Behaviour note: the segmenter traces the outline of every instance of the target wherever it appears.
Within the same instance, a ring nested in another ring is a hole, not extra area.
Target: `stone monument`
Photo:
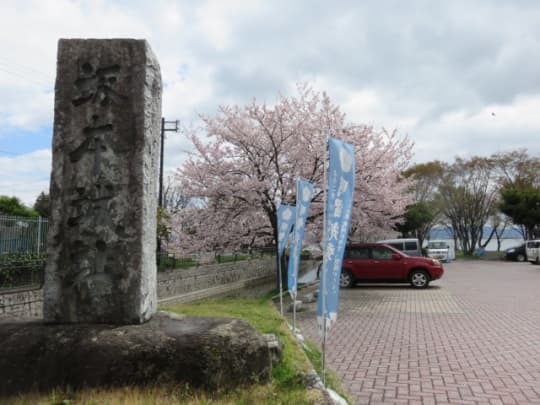
[[[227,318],[199,318],[161,312],[152,317],[157,307],[156,269],[157,169],[161,114],[161,83],[159,66],[146,41],[126,39],[102,40],[77,40],[59,41],[56,90],[51,191],[51,211],[44,293],[44,321],[0,322],[0,397],[31,391],[48,391],[57,387],[102,387],[185,382],[215,390],[270,380],[272,367],[279,361],[281,349],[270,343],[246,322]]]
[[[44,320],[53,323],[84,323],[134,324],[148,321],[157,309],[156,282],[156,254],[157,169],[160,135],[161,109],[161,78],[159,65],[146,40],[122,39],[60,39],[58,49],[53,148],[53,165],[50,190],[51,210],[48,240],[48,261],[45,274],[44,295]]]

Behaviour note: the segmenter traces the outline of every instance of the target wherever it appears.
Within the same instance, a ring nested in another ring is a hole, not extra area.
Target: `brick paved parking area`
[[[354,396],[358,404],[540,404],[540,267],[525,263],[490,261],[460,261],[445,265],[445,276],[424,290],[414,290],[405,285],[359,285],[351,289],[341,290],[338,321],[330,333],[327,345],[327,359],[329,366],[341,376],[344,387]],[[298,314],[298,324],[305,336],[320,343],[316,326],[315,305],[311,304],[306,311]]]

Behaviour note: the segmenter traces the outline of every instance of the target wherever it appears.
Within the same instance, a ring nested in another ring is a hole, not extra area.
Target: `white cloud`
[[[17,196],[26,204],[32,206],[40,192],[44,191],[48,193],[51,168],[51,163],[52,155],[51,150],[46,149],[44,150],[37,150],[33,152],[13,157],[0,157],[0,171],[3,175],[0,179],[0,195]]]
[[[5,126],[33,131],[51,122],[53,118],[53,111],[54,93],[45,91],[41,91],[25,90],[21,89],[16,95],[7,100],[0,101],[0,107],[4,113],[5,119],[0,118],[0,125]]]
[[[540,96],[520,96],[513,102],[509,104],[493,104],[486,106],[478,111],[468,112],[462,110],[449,112],[443,115],[440,120],[440,124],[450,127],[454,130],[461,132],[473,130],[499,131],[502,130],[513,131],[527,129],[531,129],[540,130],[540,116],[537,111],[540,111]]]
[[[358,92],[354,92],[349,94],[346,101],[342,105],[343,111],[346,112],[348,117],[354,121],[368,124],[379,127],[397,128],[401,130],[407,130],[414,127],[418,123],[418,118],[413,115],[407,115],[405,111],[392,114],[389,110],[390,104],[386,104],[383,96],[375,91],[366,89]]]
[[[531,1],[515,3],[503,1],[473,2],[462,0],[434,3],[415,0],[399,3],[343,1],[334,3],[278,0],[271,2],[241,0],[192,2],[187,0],[123,1],[58,0],[53,2],[8,0],[0,3],[0,40],[3,45],[0,57],[0,126],[16,136],[16,131],[34,131],[52,126],[56,46],[59,38],[88,37],[100,38],[123,37],[147,38],[160,62],[164,82],[163,113],[168,120],[180,119],[183,125],[196,124],[198,113],[215,113],[219,104],[244,104],[254,98],[272,103],[279,93],[291,94],[297,82],[308,79],[319,90],[324,90],[347,114],[347,120],[392,128],[415,140],[416,161],[435,159],[451,160],[456,155],[488,154],[500,149],[527,148],[534,154],[540,154],[539,137],[540,77],[537,72],[540,59],[540,4]],[[182,162],[191,146],[181,135],[169,133],[166,143],[165,167],[170,170]],[[43,167],[22,179],[11,163],[2,178],[3,185],[42,180]],[[0,138],[0,149],[11,151],[4,138]],[[22,185],[12,192],[27,193]],[[31,194],[39,193],[39,183]]]
[[[195,11],[197,31],[208,43],[212,47],[219,51],[223,51],[231,47],[234,41],[244,40],[241,38],[235,38],[236,33],[235,31],[238,26],[238,22],[254,16],[260,14],[264,6],[263,2],[253,0],[249,1],[233,0],[226,1],[216,0],[208,0]]]
[[[3,2],[0,6],[0,41],[3,45],[0,61],[0,117],[0,125],[17,127],[29,130],[51,125],[53,114],[53,93],[56,62],[57,39],[67,37],[130,37],[143,38],[151,36],[151,30],[146,27],[143,16],[131,15],[128,10],[103,1],[95,1],[88,3],[63,0],[51,2],[36,1],[13,1]]]
[[[519,96],[509,104],[491,104],[479,109],[449,111],[436,120],[417,126],[414,130],[416,137],[416,152],[417,160],[421,161],[430,160],[435,158],[449,160],[456,156],[469,156],[476,155],[485,156],[500,151],[522,148],[526,148],[531,155],[540,155],[540,142],[538,135],[540,131],[540,95],[535,96]]]

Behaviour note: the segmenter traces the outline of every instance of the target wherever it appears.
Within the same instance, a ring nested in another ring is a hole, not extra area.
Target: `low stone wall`
[[[220,264],[212,264],[186,269],[180,269],[164,272],[158,274],[158,296],[160,305],[188,302],[215,296],[225,295],[244,288],[269,282],[275,280],[276,268],[276,261],[274,257],[261,259],[249,260]]]
[[[8,292],[0,294],[0,319],[41,318],[43,317],[43,289],[35,289],[33,290],[18,291]]]
[[[276,267],[275,258],[267,258],[241,261],[221,264],[213,264],[185,269],[179,269],[158,273],[158,296],[160,305],[169,305],[194,301],[216,296],[225,296],[243,290],[266,283],[272,288],[275,281]],[[31,318],[38,319],[42,318],[43,296],[42,288],[37,290],[17,291],[6,293],[0,293],[0,320],[11,319]],[[300,274],[314,267],[317,262],[311,261],[301,261]]]

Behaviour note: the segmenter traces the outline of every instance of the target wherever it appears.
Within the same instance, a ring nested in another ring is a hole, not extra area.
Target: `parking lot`
[[[405,285],[359,285],[351,289],[341,290],[338,322],[330,332],[327,346],[328,365],[340,374],[344,387],[362,404],[540,404],[540,267],[525,263],[494,261],[460,261],[445,265],[445,276],[424,290],[415,290]],[[320,342],[316,326],[315,307],[312,303],[306,311],[298,314],[298,324],[307,338]]]

